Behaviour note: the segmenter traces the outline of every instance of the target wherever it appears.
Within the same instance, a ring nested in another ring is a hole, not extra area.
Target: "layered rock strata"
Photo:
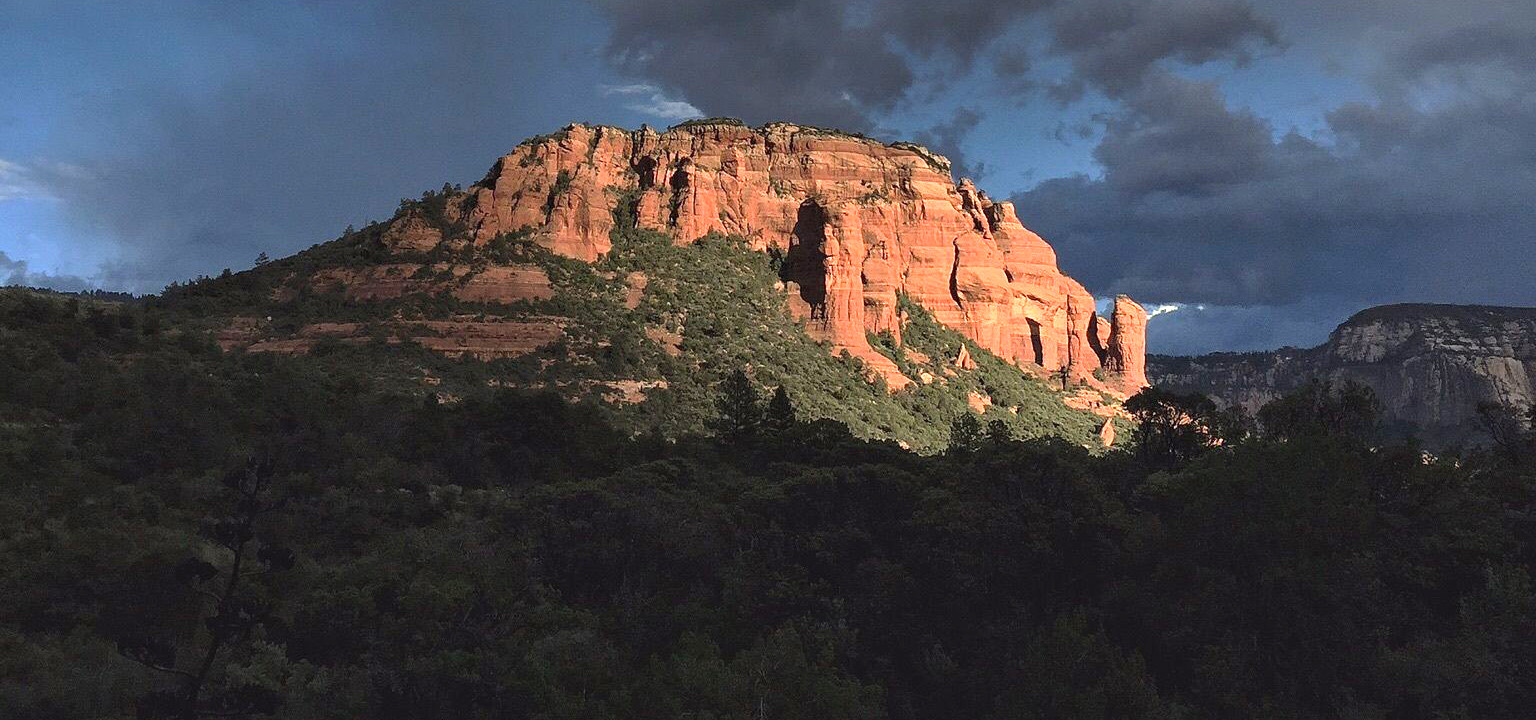
[[[467,229],[472,242],[483,245],[503,233],[532,230],[540,243],[562,255],[593,262],[610,249],[609,233],[618,222],[666,232],[681,244],[715,232],[740,236],[782,260],[781,274],[789,305],[814,336],[863,359],[895,388],[909,384],[892,362],[869,347],[865,333],[891,332],[899,341],[902,323],[897,298],[902,292],[981,346],[1021,366],[1047,373],[1065,369],[1069,377],[1128,393],[1145,385],[1145,312],[1129,298],[1117,298],[1108,319],[1097,314],[1095,299],[1081,284],[1060,272],[1052,246],[1022,225],[1011,203],[994,201],[967,179],[953,180],[948,160],[916,145],[877,141],[780,122],[754,129],[732,122],[695,122],[663,131],[572,125],[552,135],[530,139],[499,160],[485,179],[448,203],[446,218]],[[414,217],[398,219],[385,236],[402,248],[428,249],[442,239]]]
[[[1209,394],[1221,404],[1240,406],[1250,412],[1313,379],[1360,382],[1375,390],[1390,430],[1417,435],[1435,446],[1479,438],[1478,404],[1493,403],[1524,409],[1536,402],[1536,309],[1421,304],[1380,306],[1359,312],[1334,330],[1325,344],[1311,349],[1288,348],[1268,353],[1226,353],[1195,357],[1152,356],[1149,373],[1153,383],[1171,390]]]

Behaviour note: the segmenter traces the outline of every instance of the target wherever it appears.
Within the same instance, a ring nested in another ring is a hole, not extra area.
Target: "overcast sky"
[[[663,126],[700,114],[808,122],[930,144],[996,197],[1013,197],[1024,222],[1055,244],[1063,268],[1100,296],[1126,292],[1160,313],[1150,323],[1151,350],[1179,353],[1314,345],[1355,310],[1392,301],[1536,305],[1536,2],[1529,0],[818,0],[380,1],[0,0],[0,242],[0,283],[155,292],[169,281],[250,266],[257,253],[287,254],[334,237],[343,227],[389,216],[398,200],[447,181],[469,184],[521,139],[576,121]]]

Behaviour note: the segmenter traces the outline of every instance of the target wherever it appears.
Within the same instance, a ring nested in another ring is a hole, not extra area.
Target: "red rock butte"
[[[533,229],[539,242],[558,254],[593,262],[610,249],[610,233],[619,218],[631,218],[638,227],[663,231],[682,244],[714,232],[745,237],[754,248],[781,254],[783,286],[791,312],[803,320],[810,334],[863,360],[897,389],[913,382],[867,343],[866,332],[891,332],[899,342],[903,322],[896,297],[904,292],[943,323],[1024,369],[1048,374],[1066,369],[1067,376],[1114,392],[1133,392],[1145,385],[1145,311],[1128,297],[1117,297],[1109,318],[1097,314],[1094,298],[1081,284],[1059,271],[1053,247],[1021,224],[1011,203],[991,200],[968,179],[954,180],[948,160],[918,145],[878,141],[800,125],[775,123],[756,128],[724,120],[689,122],[661,132],[579,124],[526,141],[498,161],[486,177],[449,203],[448,218],[469,227],[472,242],[483,245],[502,233]],[[418,217],[398,218],[385,237],[401,248],[430,249],[441,237]]]

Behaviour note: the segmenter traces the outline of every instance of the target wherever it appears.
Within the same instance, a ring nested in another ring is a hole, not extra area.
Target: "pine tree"
[[[997,445],[1003,445],[1012,442],[1014,438],[1012,430],[1004,420],[993,420],[986,425],[986,436],[988,441]]]
[[[776,390],[766,409],[765,425],[776,432],[782,432],[791,428],[796,424],[796,415],[794,407],[784,387],[780,385]]]
[[[718,435],[727,440],[734,441],[754,434],[763,423],[764,417],[762,399],[756,386],[743,370],[738,369],[722,381],[716,401],[719,417],[714,425]]]
[[[271,497],[275,465],[271,459],[259,459],[226,474],[224,481],[234,513],[208,524],[207,536],[229,556],[222,568],[195,554],[175,566],[171,576],[184,589],[212,601],[211,614],[202,620],[206,633],[185,635],[198,638],[192,657],[178,662],[176,648],[169,639],[149,636],[131,636],[118,641],[118,653],[178,681],[176,687],[153,691],[141,697],[136,705],[138,718],[243,717],[274,714],[282,700],[276,692],[258,684],[241,684],[230,687],[216,687],[215,679],[236,647],[248,643],[254,629],[266,622],[271,613],[269,601],[262,599],[263,592],[252,593],[249,586],[295,566],[295,551],[272,542],[270,537],[258,538],[258,525],[264,516],[283,507],[287,499]]]
[[[981,447],[984,433],[980,422],[975,415],[966,411],[951,424],[948,452],[968,452],[977,450]]]

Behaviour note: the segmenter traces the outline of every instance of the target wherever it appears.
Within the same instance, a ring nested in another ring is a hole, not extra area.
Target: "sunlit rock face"
[[[1389,305],[1361,311],[1334,330],[1326,344],[1310,349],[1289,348],[1269,353],[1217,354],[1193,358],[1151,357],[1147,374],[1153,383],[1172,390],[1205,392],[1224,404],[1241,406],[1250,411],[1314,378],[1365,383],[1375,391],[1390,427],[1437,444],[1473,439],[1478,435],[1477,408],[1480,403],[1497,403],[1524,408],[1536,401],[1536,309],[1443,305]]]
[[[754,128],[731,122],[695,122],[662,131],[579,125],[527,141],[499,160],[486,178],[450,203],[448,215],[468,228],[473,242],[483,245],[502,233],[533,229],[540,243],[562,255],[593,262],[610,249],[609,233],[619,221],[668,233],[681,244],[714,232],[745,237],[755,248],[780,254],[787,302],[813,335],[864,360],[896,388],[910,383],[889,360],[869,347],[865,332],[890,332],[899,339],[902,323],[896,296],[902,292],[980,345],[1026,369],[1050,372],[1064,368],[1075,378],[1116,391],[1133,391],[1144,385],[1145,312],[1129,298],[1119,298],[1109,319],[1098,316],[1094,299],[1079,283],[1060,273],[1052,247],[1021,224],[1010,202],[995,202],[966,179],[954,181],[948,160],[914,144],[882,142],[783,122]],[[420,247],[419,227],[395,234],[409,247]]]

